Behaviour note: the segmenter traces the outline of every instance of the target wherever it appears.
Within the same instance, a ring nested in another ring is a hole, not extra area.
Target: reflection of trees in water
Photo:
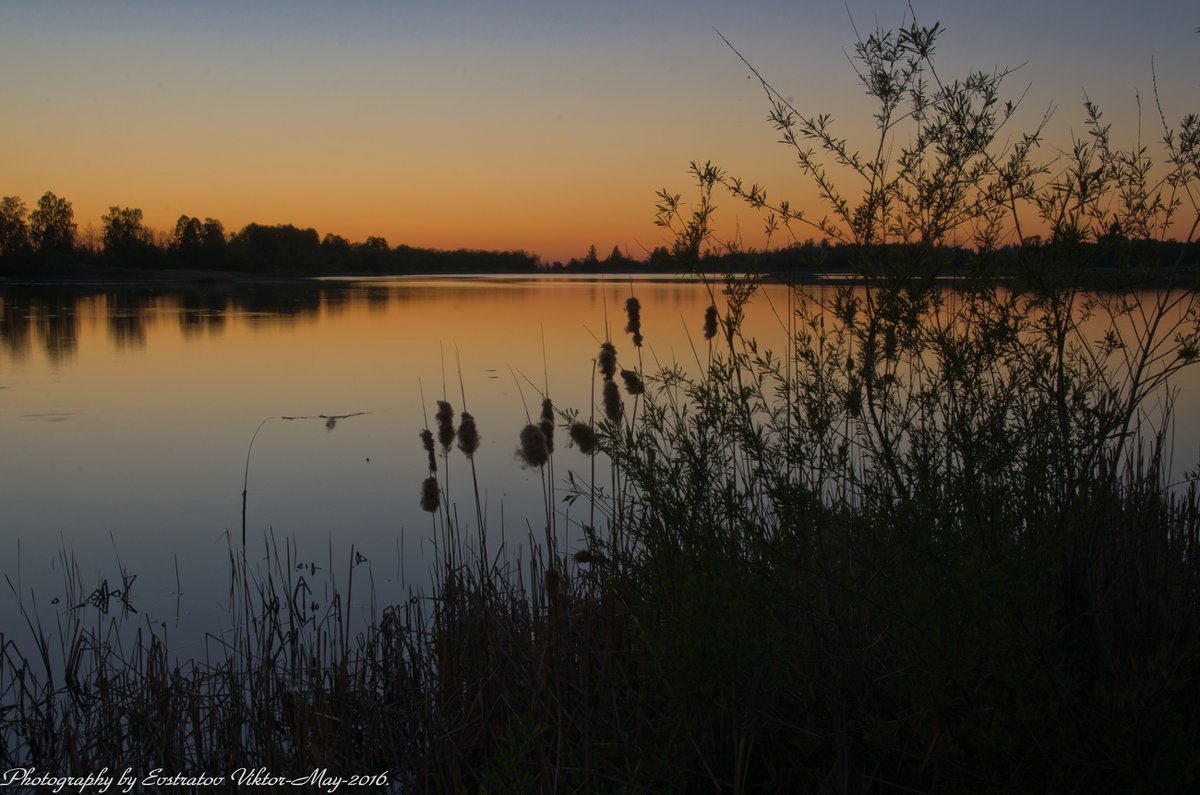
[[[356,302],[356,296],[352,295],[353,289],[345,289],[339,286],[322,289],[321,294],[321,302],[328,316],[335,316],[345,314]]]
[[[0,341],[9,355],[16,359],[22,359],[27,355],[31,345],[31,337],[28,307],[23,303],[19,303],[7,298],[0,298]]]
[[[523,281],[483,281],[436,278],[426,281],[361,283],[304,281],[184,286],[62,287],[41,287],[28,290],[9,290],[0,300],[0,345],[13,359],[26,356],[37,342],[55,362],[75,355],[82,317],[96,316],[104,325],[113,344],[119,348],[139,348],[145,346],[150,327],[161,314],[174,314],[186,340],[208,333],[222,333],[233,314],[252,327],[317,321],[322,312],[332,316],[361,307],[373,313],[384,313],[390,306],[424,302],[433,297],[443,300],[470,302],[502,292],[507,299],[519,300],[535,294],[544,294],[545,285]],[[571,286],[595,295],[611,286],[603,284]]]
[[[316,320],[323,304],[333,309],[345,304],[347,289],[341,285],[331,286],[309,283],[271,283],[259,285],[169,289],[141,287],[101,288],[39,288],[30,292],[12,291],[0,298],[0,345],[14,359],[28,355],[36,339],[51,360],[58,361],[73,356],[77,348],[81,313],[98,312],[114,345],[119,348],[140,348],[146,344],[148,327],[161,312],[175,313],[184,338],[191,338],[204,332],[218,333],[225,328],[230,314],[242,314],[249,324]]]
[[[178,296],[178,315],[180,330],[184,337],[189,339],[206,332],[215,335],[221,333],[225,328],[229,299],[226,293],[219,293],[195,291],[185,291]]]
[[[385,312],[391,300],[391,292],[389,288],[385,286],[365,286],[359,290],[355,291],[356,297],[363,300],[369,312],[373,314],[377,314]]]
[[[448,280],[398,284],[389,294],[391,298],[404,303],[428,301],[432,297],[453,302],[478,300],[486,296],[496,297],[502,294],[507,299],[523,299],[536,295],[545,295],[545,286],[529,282],[482,281],[473,279],[460,282]]]
[[[244,315],[249,325],[262,324],[276,325],[281,321],[294,322],[302,319],[315,320],[321,307],[323,286],[316,284],[287,282],[251,285],[235,291],[230,298],[229,311]]]
[[[55,363],[66,361],[75,355],[78,345],[79,320],[75,305],[66,302],[31,304],[29,310],[30,322],[42,344],[48,358]]]
[[[106,319],[110,337],[117,348],[140,348],[145,346],[148,317],[155,307],[155,296],[141,292],[115,291],[107,294],[107,314]]]
[[[72,357],[77,349],[79,322],[74,297],[55,291],[34,296],[17,292],[5,296],[0,302],[0,339],[6,351],[15,358],[24,358],[32,349],[35,339],[51,361],[58,362]]]

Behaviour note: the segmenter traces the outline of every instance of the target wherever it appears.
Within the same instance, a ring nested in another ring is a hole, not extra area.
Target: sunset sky
[[[30,209],[47,189],[71,201],[82,233],[112,205],[142,208],[149,226],[168,231],[180,214],[219,218],[230,233],[250,222],[296,224],[358,240],[380,234],[394,245],[528,250],[551,262],[581,255],[594,243],[603,256],[615,245],[639,258],[666,239],[653,224],[656,189],[664,187],[688,195],[688,161],[708,160],[799,204],[811,195],[768,123],[762,90],[712,29],[718,28],[804,113],[830,112],[844,135],[864,144],[871,111],[843,53],[855,40],[850,16],[861,32],[900,25],[909,8],[901,1],[576,2],[571,0],[400,2],[69,2],[6,0],[0,7],[0,195],[19,195]],[[1048,107],[1056,106],[1043,155],[1049,157],[1083,129],[1080,106],[1085,92],[1103,108],[1119,145],[1132,146],[1138,135],[1136,92],[1142,92],[1142,142],[1155,145],[1162,135],[1152,97],[1152,58],[1168,121],[1200,110],[1200,13],[1192,1],[1022,0],[985,4],[925,0],[914,4],[920,20],[947,28],[938,51],[943,75],[1027,63],[1007,84],[1014,99],[1030,84],[1015,130],[1034,126]],[[761,224],[728,199],[720,211],[725,228],[751,236]]]

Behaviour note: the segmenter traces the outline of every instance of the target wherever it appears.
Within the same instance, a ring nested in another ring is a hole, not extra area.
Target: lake
[[[491,546],[513,559],[528,558],[529,539],[543,537],[542,475],[522,467],[515,456],[520,429],[538,414],[545,388],[557,406],[591,412],[596,354],[603,339],[614,340],[622,367],[639,366],[638,353],[625,333],[624,300],[633,292],[639,298],[645,341],[640,366],[650,371],[675,362],[694,372],[707,355],[702,315],[712,299],[705,285],[689,280],[637,280],[525,276],[340,280],[184,287],[10,287],[0,295],[0,539],[6,583],[0,631],[23,644],[31,635],[18,610],[21,603],[51,631],[59,618],[103,584],[114,591],[135,574],[127,596],[135,624],[152,624],[181,655],[197,655],[228,626],[229,550],[241,544],[245,484],[247,545],[252,562],[271,554],[316,580],[333,575],[330,586],[369,579],[377,605],[358,604],[363,615],[429,586],[434,527],[418,503],[428,464],[418,436],[443,397],[476,417],[483,441],[475,457]],[[1178,380],[1175,439],[1177,470],[1194,468],[1200,443],[1197,369]],[[787,287],[769,284],[753,304],[746,330],[766,347],[784,348]],[[456,450],[449,458],[450,496],[463,527],[476,531],[468,465]],[[582,510],[559,502],[558,547],[567,552],[580,547]],[[590,460],[568,447],[560,430],[555,461],[556,480],[588,471]],[[67,591],[63,573],[76,566],[85,592]]]
[[[124,572],[137,576],[127,600],[139,611],[133,619],[163,629],[183,654],[227,622],[230,543],[241,546],[243,484],[247,484],[246,523],[250,560],[265,557],[265,545],[295,550],[292,565],[347,578],[352,559],[367,567],[379,602],[400,601],[429,583],[433,525],[418,503],[428,464],[418,436],[443,397],[476,416],[483,442],[475,457],[493,552],[502,536],[510,558],[522,557],[533,527],[540,540],[544,518],[540,472],[522,468],[514,455],[528,412],[536,421],[546,383],[556,405],[590,412],[595,357],[604,338],[612,337],[624,368],[639,363],[625,328],[624,302],[634,289],[642,305],[644,365],[694,363],[708,352],[701,332],[709,295],[704,285],[684,280],[629,281],[539,277],[326,281],[197,287],[13,287],[0,296],[0,505],[4,574],[49,628],[58,614],[89,594],[67,594],[62,570],[73,561],[86,588],[120,589]],[[449,456],[450,494],[465,527],[476,529],[466,461],[456,450]],[[556,461],[558,480],[590,463],[559,432]],[[0,629],[17,638],[28,637],[11,591],[6,593]],[[756,335],[782,339],[781,325],[765,310],[750,325]],[[561,549],[577,548],[581,530],[567,514],[558,523]]]

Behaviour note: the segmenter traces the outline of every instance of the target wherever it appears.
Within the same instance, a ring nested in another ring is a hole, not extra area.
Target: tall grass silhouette
[[[403,487],[428,512],[438,551],[428,587],[399,605],[374,603],[370,560],[329,555],[322,579],[288,542],[265,539],[260,557],[230,542],[230,601],[237,626],[207,659],[175,665],[151,626],[129,648],[111,643],[112,616],[66,627],[57,652],[30,612],[38,654],[30,661],[11,638],[0,640],[0,735],[6,764],[69,771],[130,766],[195,771],[259,765],[298,776],[316,767],[386,773],[396,791],[832,791],[1189,791],[1200,777],[1200,501],[1194,476],[1175,483],[1169,469],[1170,379],[1198,358],[1200,319],[1185,265],[1137,256],[1113,280],[1125,290],[1083,289],[1087,240],[1110,232],[1165,235],[1199,180],[1195,116],[1164,134],[1167,175],[1155,183],[1140,151],[1119,155],[1098,112],[1088,111],[1089,134],[1058,172],[1034,160],[1041,133],[1000,137],[1017,108],[998,97],[1005,70],[943,80],[931,60],[942,29],[909,23],[897,31],[878,31],[855,44],[856,74],[879,104],[876,143],[860,153],[832,132],[829,118],[800,114],[763,78],[775,126],[832,209],[816,221],[711,165],[693,166],[699,194],[692,206],[663,190],[658,215],[685,264],[718,247],[716,201],[722,191],[763,211],[774,234],[807,224],[855,247],[853,279],[789,289],[786,307],[766,306],[753,276],[707,283],[711,303],[695,324],[696,367],[645,364],[654,321],[632,292],[624,307],[635,360],[621,360],[609,333],[586,368],[594,396],[588,410],[555,407],[544,384],[539,412],[511,434],[515,462],[542,475],[527,524],[545,535],[524,560],[487,552],[486,525],[474,482],[475,532],[459,521],[448,480],[450,455],[474,456],[480,436],[463,394],[458,426],[445,395],[411,451],[429,462],[424,482]],[[999,250],[1008,225],[1021,237],[1026,210],[1050,222],[1051,240],[1011,257]],[[774,312],[787,335],[783,351],[767,350],[743,330],[752,311]],[[958,229],[977,243],[970,268],[949,282],[943,242]],[[87,598],[76,567],[65,567],[76,619],[112,600]],[[366,597],[374,607],[368,627],[351,631],[350,604]],[[582,549],[559,550],[560,524],[584,538]],[[835,180],[839,168],[864,189],[854,194]]]

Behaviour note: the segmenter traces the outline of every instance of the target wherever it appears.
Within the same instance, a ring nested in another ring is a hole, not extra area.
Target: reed
[[[551,542],[534,546],[528,560],[483,560],[439,492],[434,458],[421,502],[445,524],[429,587],[356,623],[354,605],[373,599],[371,561],[332,550],[320,566],[269,536],[252,557],[239,543],[230,545],[230,627],[212,636],[204,659],[177,661],[161,628],[138,623],[131,573],[88,587],[64,550],[66,613],[54,644],[31,610],[32,657],[11,637],[0,640],[0,732],[5,764],[68,772],[131,767],[192,773],[259,766],[299,777],[318,767],[383,774],[393,791],[530,790],[556,791],[829,790],[1037,791],[1059,787],[1180,791],[1200,770],[1200,704],[1193,684],[1200,671],[1200,496],[1167,480],[1167,437],[1138,419],[1124,436],[1110,383],[1075,359],[1046,362],[1057,338],[1043,333],[1052,305],[1002,289],[938,287],[942,292],[829,293],[833,314],[796,299],[798,338],[787,366],[740,336],[693,377],[675,369],[640,374],[643,411],[599,424],[564,419],[584,467],[598,460],[620,472],[620,493],[602,495],[568,476],[565,493],[594,508],[583,548],[560,557]],[[528,427],[533,465],[550,457],[539,419]],[[754,294],[733,290],[724,317],[743,316]],[[436,440],[422,432],[422,456]],[[847,398],[858,382],[858,408]]]
[[[608,340],[589,367],[604,417],[555,408],[548,395],[519,435],[518,461],[542,471],[546,537],[521,560],[480,552],[440,483],[433,430],[419,433],[430,469],[420,492],[439,549],[428,588],[380,608],[370,593],[371,562],[354,553],[316,565],[269,535],[256,555],[230,540],[230,628],[212,637],[206,658],[176,662],[162,633],[131,613],[131,575],[88,588],[64,550],[66,610],[56,646],[34,610],[26,611],[31,647],[0,637],[0,762],[62,772],[161,767],[186,773],[260,766],[298,777],[317,767],[382,774],[378,789],[408,792],[1192,791],[1200,777],[1200,503],[1195,476],[1172,480],[1167,420],[1155,424],[1147,407],[1196,356],[1200,325],[1193,292],[1161,288],[1136,309],[1118,293],[1081,290],[1078,240],[1096,219],[1051,182],[1043,212],[1059,220],[1060,240],[1026,254],[1001,281],[985,244],[967,277],[947,284],[936,246],[875,247],[879,239],[919,221],[928,235],[947,233],[967,205],[983,244],[1036,173],[1023,165],[1033,143],[1018,138],[1010,178],[982,197],[960,183],[930,186],[917,154],[954,156],[953,172],[988,182],[999,159],[931,142],[904,165],[909,182],[871,182],[862,209],[838,201],[841,233],[864,245],[855,281],[789,294],[784,353],[765,351],[741,329],[757,298],[755,279],[729,279],[702,318],[710,355],[692,373],[674,365],[644,369],[641,302],[625,303],[639,362],[622,369]],[[875,36],[855,50],[887,102],[884,133],[897,121],[894,77],[916,92],[937,30],[914,24],[900,33]],[[698,256],[713,239],[714,190],[724,184],[765,208],[765,195],[703,167],[696,214],[683,218],[677,197],[663,196],[660,219],[677,230],[676,253]],[[776,123],[797,143],[807,136],[870,181],[889,170],[857,159],[821,123],[776,104]],[[464,396],[459,426],[445,400],[434,415],[445,464],[455,444],[471,460],[479,437]],[[554,481],[553,426],[565,428],[590,475]],[[588,507],[583,549],[560,555],[556,525],[579,500]],[[1098,146],[1125,187],[1137,163]],[[923,217],[910,202],[918,186],[942,200]],[[1157,228],[1128,202],[1129,228]],[[356,625],[351,608],[368,597],[370,620]],[[615,375],[620,373],[635,404],[625,412]],[[1176,137],[1172,156],[1182,163],[1195,152]],[[971,85],[987,99],[995,87],[984,74]],[[596,467],[609,467],[612,487],[597,488]],[[821,181],[827,174],[811,156],[801,166]],[[951,109],[941,96],[924,119]],[[1176,170],[1175,187],[1194,184]]]

